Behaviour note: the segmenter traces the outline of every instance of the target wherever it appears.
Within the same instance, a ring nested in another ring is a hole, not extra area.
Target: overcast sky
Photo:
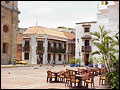
[[[18,8],[21,13],[19,15],[19,21],[20,19],[19,27],[22,28],[27,28],[32,26],[36,26],[36,22],[37,22],[37,26],[42,26],[50,28],[55,28],[59,26],[62,26],[74,28],[75,27],[75,23],[86,21],[95,21],[97,17],[96,18],[97,10],[97,4],[101,3],[99,2],[101,1],[18,1]]]

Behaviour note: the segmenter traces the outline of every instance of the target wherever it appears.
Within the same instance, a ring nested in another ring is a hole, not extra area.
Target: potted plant
[[[75,67],[76,65],[76,67],[80,67],[80,58],[77,58],[76,61]]]
[[[75,65],[75,57],[72,57],[70,60],[70,67],[76,66]]]
[[[104,61],[103,57],[102,56],[100,59],[102,69],[104,66],[105,68]]]
[[[88,66],[91,67],[93,67],[93,58],[91,57],[89,57],[88,62],[89,62]]]
[[[94,57],[95,65],[96,68],[98,68],[98,59],[97,61],[96,57]]]

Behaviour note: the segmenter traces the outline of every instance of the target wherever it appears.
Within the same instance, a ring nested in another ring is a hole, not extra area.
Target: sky
[[[21,13],[19,15],[19,21],[20,19],[19,27],[22,28],[28,28],[32,26],[41,26],[49,28],[56,28],[60,26],[68,27],[71,28],[75,28],[75,23],[77,23],[87,21],[96,21],[97,19],[97,4],[101,3],[99,2],[101,1],[18,1],[18,9]]]

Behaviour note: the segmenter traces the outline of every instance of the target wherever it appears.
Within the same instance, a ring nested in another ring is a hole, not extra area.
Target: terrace
[[[40,67],[36,65],[35,66],[23,67],[19,67],[3,68],[1,70],[1,89],[69,89],[69,87],[64,85],[66,84],[63,82],[57,82],[59,83],[53,82],[51,83],[46,81],[47,79],[47,71],[50,70],[53,72],[58,72],[62,70],[66,71],[64,70],[68,69],[73,70],[78,70],[78,68],[76,67],[71,67],[68,65],[65,66],[65,67],[62,65],[56,65],[53,67],[50,65],[42,65],[42,67]],[[95,76],[94,81],[94,87],[95,85],[94,89],[105,89],[108,88],[104,85],[99,85],[99,76]],[[81,69],[85,69],[87,67],[78,67]],[[88,84],[88,88],[91,88],[91,86],[92,85]],[[84,83],[82,83],[82,86],[84,86]],[[53,80],[54,82],[54,79]]]

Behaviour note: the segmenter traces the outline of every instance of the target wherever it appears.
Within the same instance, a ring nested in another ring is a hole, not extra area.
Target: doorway
[[[85,65],[88,66],[89,62],[88,63],[89,56],[90,55],[85,53],[84,58]]]
[[[37,59],[37,64],[41,64],[39,63],[43,64],[43,54],[39,52],[38,55],[39,59]],[[40,62],[39,60],[40,58]]]

